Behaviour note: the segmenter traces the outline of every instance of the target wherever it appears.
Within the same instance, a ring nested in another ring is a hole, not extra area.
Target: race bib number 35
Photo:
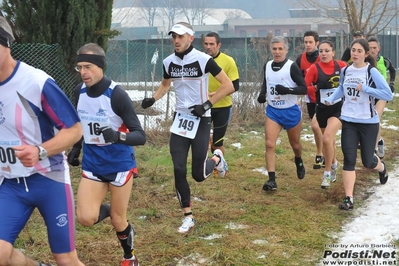
[[[177,113],[174,120],[170,130],[173,133],[180,136],[192,139],[194,139],[196,135],[199,126],[200,120],[200,118],[191,115],[179,113]]]

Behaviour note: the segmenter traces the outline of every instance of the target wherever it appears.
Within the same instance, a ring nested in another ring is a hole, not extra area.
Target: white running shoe
[[[321,188],[325,189],[330,187],[331,178],[330,175],[323,175],[323,179],[321,184]]]
[[[225,177],[227,175],[228,171],[228,167],[227,163],[224,158],[222,151],[220,149],[216,149],[214,152],[214,155],[220,158],[219,164],[216,167],[216,168],[218,171],[220,177]]]
[[[336,182],[337,176],[337,171],[339,167],[339,163],[337,161],[337,164],[334,170],[334,166],[331,167],[331,182]]]
[[[179,233],[186,233],[195,225],[194,223],[194,219],[190,217],[185,217],[182,221],[182,225],[177,229]]]

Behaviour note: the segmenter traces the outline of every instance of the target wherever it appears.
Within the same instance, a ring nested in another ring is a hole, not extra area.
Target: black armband
[[[239,89],[239,79],[232,81],[234,89],[236,90],[234,91],[238,91]]]

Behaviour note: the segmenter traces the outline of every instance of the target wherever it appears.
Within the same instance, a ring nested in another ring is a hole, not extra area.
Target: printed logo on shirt
[[[0,103],[0,125],[4,123],[5,121],[5,119],[2,109],[4,105],[1,101]]]
[[[98,116],[107,116],[107,111],[105,109],[99,108],[98,112],[95,114]]]
[[[332,76],[328,81],[331,85],[332,88],[335,88],[339,86],[339,82],[340,76]]]
[[[68,221],[67,218],[67,214],[62,214],[56,217],[57,221],[58,219],[57,226],[62,227],[66,225],[67,225]]]
[[[100,138],[98,137],[94,137],[96,138],[92,138],[91,137],[90,142],[95,143],[100,143]]]
[[[88,111],[83,110],[79,109],[77,112],[80,114],[88,114]]]
[[[8,165],[1,168],[2,173],[3,172],[6,172],[11,173],[11,167]]]
[[[169,67],[169,71],[171,78],[193,77],[199,77],[203,76],[203,74],[200,67],[199,62],[193,62],[193,63],[183,66],[177,65],[173,63],[171,63]]]

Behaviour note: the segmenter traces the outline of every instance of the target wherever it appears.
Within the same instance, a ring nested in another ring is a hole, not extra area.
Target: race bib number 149
[[[180,136],[192,139],[194,139],[196,135],[199,126],[200,120],[200,119],[201,118],[190,115],[179,113],[177,113],[174,120],[170,130],[173,133]]]

